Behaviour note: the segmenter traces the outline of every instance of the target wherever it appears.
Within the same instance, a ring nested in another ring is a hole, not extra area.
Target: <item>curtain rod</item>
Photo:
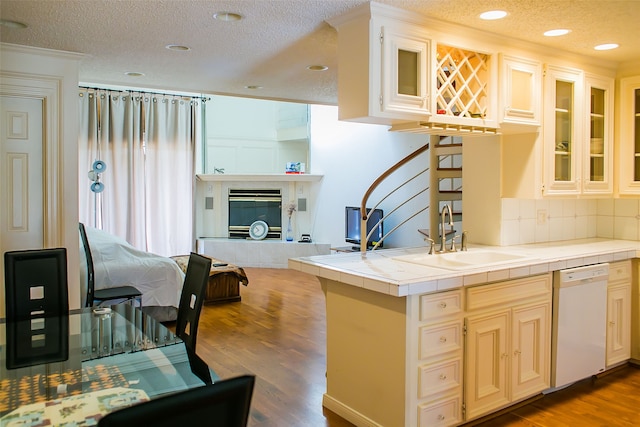
[[[198,99],[202,100],[203,102],[212,100],[211,98],[206,96],[194,95],[190,95],[174,93],[166,93],[149,91],[141,89],[140,90],[131,88],[116,88],[100,87],[96,87],[84,86],[80,85],[79,88],[81,89],[96,90],[104,90],[118,92],[133,92],[154,95],[168,96],[185,97],[191,98]]]

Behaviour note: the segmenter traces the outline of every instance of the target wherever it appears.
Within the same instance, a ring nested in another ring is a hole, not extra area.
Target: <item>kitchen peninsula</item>
[[[289,259],[289,268],[318,276],[326,299],[327,335],[327,389],[322,404],[358,426],[452,426],[481,417],[550,389],[552,347],[552,277],[554,271],[594,264],[609,263],[611,270],[610,280],[624,278],[632,289],[628,301],[633,325],[625,325],[628,335],[639,336],[637,265],[630,262],[640,254],[640,242],[602,239],[579,240],[505,247],[473,246],[465,253],[453,253],[446,255],[428,255],[426,247],[383,250]],[[624,363],[630,358],[639,359],[637,338],[629,347]],[[479,361],[490,361],[489,366],[478,366]]]

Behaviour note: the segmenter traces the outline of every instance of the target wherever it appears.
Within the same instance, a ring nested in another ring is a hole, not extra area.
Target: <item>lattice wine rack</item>
[[[489,55],[484,54],[444,45],[438,45],[437,52],[437,91],[436,96],[437,114],[448,116],[454,116],[470,118],[485,118],[487,114],[488,94]]]

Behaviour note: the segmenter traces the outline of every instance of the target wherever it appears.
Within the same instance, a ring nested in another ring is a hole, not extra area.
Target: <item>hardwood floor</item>
[[[565,389],[546,395],[540,399],[495,418],[475,425],[483,427],[568,427],[580,426],[603,427],[640,426],[640,368],[629,366],[612,372],[594,380],[588,379],[576,383]]]
[[[198,353],[222,379],[246,373],[254,373],[257,377],[249,423],[250,427],[276,426],[281,427],[350,427],[352,424],[322,407],[322,396],[326,389],[325,368],[325,314],[324,297],[317,279],[313,276],[287,269],[244,268],[250,281],[248,287],[241,286],[242,302],[205,306],[201,314],[197,348]],[[631,426],[640,425],[640,369],[629,367],[600,378],[593,383],[587,380],[478,425],[485,427],[534,427]]]
[[[316,277],[292,270],[244,268],[250,282],[247,287],[241,286],[241,302],[204,306],[201,314],[198,335],[197,352],[220,377],[224,378],[251,372],[257,376],[253,398],[249,426],[313,426],[348,427],[353,425],[322,407],[322,395],[326,391],[325,328],[325,313],[324,296]]]

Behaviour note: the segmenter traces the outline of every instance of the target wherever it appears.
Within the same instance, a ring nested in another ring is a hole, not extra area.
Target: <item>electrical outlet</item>
[[[547,211],[544,209],[539,209],[537,212],[537,225],[545,225],[547,221]]]
[[[207,192],[209,193],[213,193],[213,186],[214,185],[210,184],[207,187]]]

